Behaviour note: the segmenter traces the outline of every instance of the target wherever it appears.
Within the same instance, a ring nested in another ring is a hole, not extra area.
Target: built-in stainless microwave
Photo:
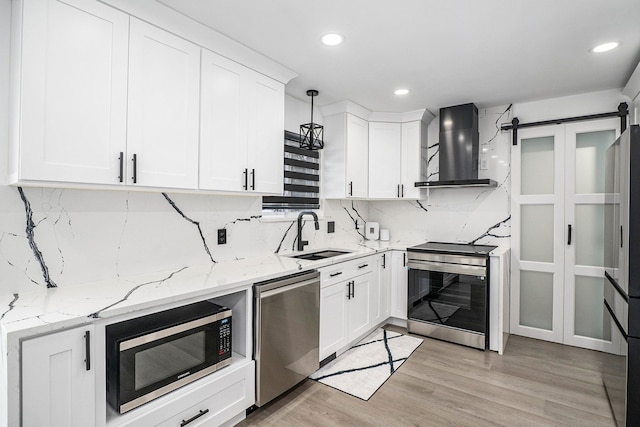
[[[215,371],[231,363],[231,310],[209,301],[195,303],[106,326],[106,357],[107,401],[118,413],[124,413]]]

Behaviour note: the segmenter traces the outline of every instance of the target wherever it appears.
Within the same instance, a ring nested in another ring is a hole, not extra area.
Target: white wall
[[[298,133],[300,129],[300,125],[309,123],[311,118],[311,111],[310,96],[309,98],[309,102],[306,102],[286,94],[285,99],[285,130],[292,131],[290,132]],[[320,111],[314,104],[314,123],[321,124],[324,122]]]

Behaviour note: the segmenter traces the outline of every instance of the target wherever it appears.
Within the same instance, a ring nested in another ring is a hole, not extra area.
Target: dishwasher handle
[[[311,279],[289,285],[278,287],[259,294],[259,298],[262,299],[268,298],[292,290],[302,287],[314,284],[319,284],[320,283],[319,279]]]

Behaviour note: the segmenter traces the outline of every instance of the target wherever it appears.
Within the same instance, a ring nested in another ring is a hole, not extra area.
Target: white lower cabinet
[[[375,297],[371,299],[373,304],[372,309],[372,323],[376,325],[387,319],[391,314],[391,289],[392,279],[391,252],[384,252],[386,253],[376,255],[374,268],[376,272],[374,275],[373,290]]]
[[[21,366],[22,386],[22,427],[87,427],[95,425],[95,369],[92,365],[93,347],[92,337],[94,325],[82,327],[22,341],[21,352],[22,362]]]
[[[367,332],[374,326],[373,308],[377,305],[377,295],[375,289],[374,257],[368,257],[336,265],[321,271],[320,312],[320,361],[335,352],[339,352],[344,349]]]
[[[191,427],[200,426],[218,426],[228,421],[244,411],[255,403],[255,364],[252,360],[245,363],[233,364],[212,375],[174,392],[162,398],[162,405],[153,410],[114,425],[131,427],[138,426],[178,426],[182,425]]]
[[[394,249],[391,253],[392,286],[391,284],[391,317],[403,320],[407,320],[408,294],[408,271],[406,263],[406,251],[395,251]]]

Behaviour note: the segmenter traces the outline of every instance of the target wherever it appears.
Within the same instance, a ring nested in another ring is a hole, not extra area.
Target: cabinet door
[[[92,340],[93,326],[84,327],[26,340],[22,344],[22,360],[21,364],[22,384],[22,414],[23,426],[28,427],[32,426],[37,427],[57,426],[82,427],[95,425],[95,370],[86,363],[93,352]],[[89,337],[89,356],[87,354],[87,337]]]
[[[426,153],[426,147],[422,146],[422,121],[402,123],[401,163],[401,195],[406,198],[420,198],[420,189],[415,187],[415,182],[422,181],[421,174],[422,152]]]
[[[347,197],[362,198],[366,198],[368,194],[368,124],[365,120],[347,113],[346,172],[346,193]]]
[[[401,161],[401,132],[402,124],[398,123],[376,122],[371,122],[369,125],[368,164],[368,180],[369,198],[399,198],[401,194],[401,175],[400,171]]]
[[[320,293],[320,345],[319,358],[322,360],[348,344],[349,340],[347,332],[347,307],[349,291],[348,281],[343,281],[327,287],[321,288]]]
[[[348,303],[348,331],[349,341],[355,339],[366,332],[372,325],[373,318],[371,313],[372,285],[372,273],[369,273],[359,276],[352,280],[352,296]]]
[[[248,173],[248,186],[250,191],[266,194],[281,195],[283,191],[284,181],[284,85],[274,80],[255,72],[251,72],[252,77],[250,83],[251,103],[250,101],[251,112],[248,123],[249,129],[247,161]]]
[[[379,278],[379,285],[378,294],[380,313],[377,323],[381,322],[389,318],[391,314],[391,293],[392,271],[392,252],[388,252],[380,255],[381,263],[381,268]]]
[[[131,17],[130,32],[128,118],[128,132],[127,149],[130,167],[137,169],[131,172],[129,182],[137,185],[176,188],[197,188],[198,172],[198,160],[200,49],[197,45]],[[132,162],[135,154],[138,162]]]
[[[119,182],[119,152],[125,150],[126,136],[127,61],[129,16],[98,2],[62,1],[53,0],[39,1],[29,0],[24,2],[22,37],[20,144],[19,179],[114,184]]]
[[[408,293],[408,273],[406,263],[406,251],[393,251],[391,258],[392,268],[391,301],[391,316],[400,319],[407,320]]]
[[[245,183],[244,176],[247,158],[248,95],[247,90],[248,69],[240,64],[203,49],[202,54],[201,116],[200,123],[200,174],[199,188],[211,190],[243,191]]]

